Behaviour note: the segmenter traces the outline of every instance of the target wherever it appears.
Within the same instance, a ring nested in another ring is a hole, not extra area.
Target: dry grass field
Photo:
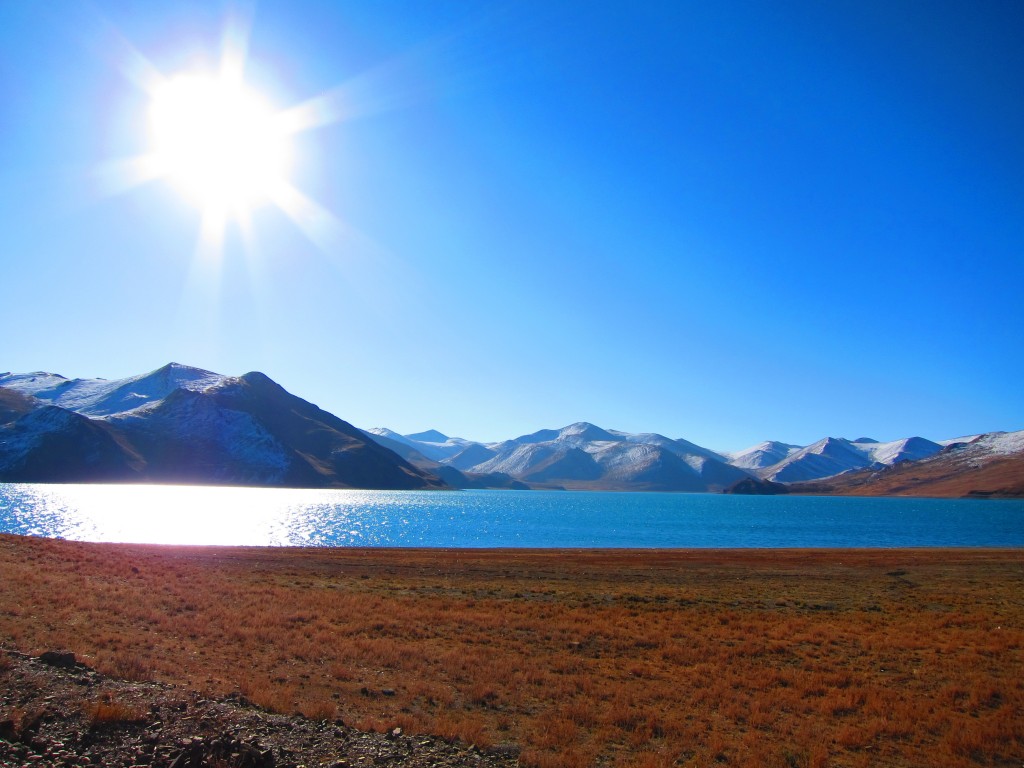
[[[196,548],[89,544],[0,535],[0,643],[24,651],[68,649],[101,671],[132,679],[158,679],[222,695],[236,690],[268,709],[338,719],[368,729],[402,729],[462,739],[480,746],[519,745],[523,766],[653,766],[692,765],[821,766],[1020,766],[1024,761],[1024,552],[1017,550],[537,551]]]

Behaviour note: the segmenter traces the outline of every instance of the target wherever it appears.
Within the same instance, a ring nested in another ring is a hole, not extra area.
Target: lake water
[[[0,484],[0,532],[100,541],[190,544],[336,546],[492,547],[798,547],[1024,546],[1024,501],[829,497],[770,497],[703,494],[528,491],[407,491],[307,490],[169,486]]]

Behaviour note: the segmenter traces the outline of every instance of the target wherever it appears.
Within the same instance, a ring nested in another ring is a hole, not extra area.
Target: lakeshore
[[[4,585],[0,643],[25,654],[64,649],[105,676],[161,682],[215,697],[238,696],[270,711],[343,722],[365,731],[429,734],[518,756],[523,766],[636,765],[960,766],[1018,764],[1024,749],[1024,549],[540,550],[187,547],[101,544],[1,535],[0,580]]]

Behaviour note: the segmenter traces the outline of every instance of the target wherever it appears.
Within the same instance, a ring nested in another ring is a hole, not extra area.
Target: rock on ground
[[[102,675],[75,661],[73,655],[48,652],[40,658],[0,649],[0,767],[31,766],[84,766],[178,768],[213,766],[220,768],[341,768],[365,766],[508,768],[517,764],[515,749],[485,751],[433,737],[361,732],[342,724],[274,714],[256,707],[239,695],[217,700],[165,684],[117,680]]]

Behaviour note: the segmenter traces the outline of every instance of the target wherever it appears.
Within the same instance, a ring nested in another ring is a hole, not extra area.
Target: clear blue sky
[[[803,444],[827,435],[889,439],[919,434],[936,440],[980,431],[1024,429],[1024,6],[1018,2],[430,2],[262,2],[255,4],[0,1],[0,369],[119,379],[174,361],[233,375],[260,369],[293,392],[362,427],[387,426],[405,433],[432,427],[471,439],[494,440],[581,420],[628,431],[655,431],[719,449],[737,449],[768,438]],[[129,76],[143,60],[165,75],[219,62],[227,18],[249,18],[246,81],[281,110],[327,94],[349,111],[294,137],[291,184],[323,209],[329,229],[305,230],[272,204],[252,212],[250,237],[230,223],[219,262],[197,252],[201,213],[176,187],[160,179],[112,195],[106,174],[112,162],[147,151],[148,94]]]

